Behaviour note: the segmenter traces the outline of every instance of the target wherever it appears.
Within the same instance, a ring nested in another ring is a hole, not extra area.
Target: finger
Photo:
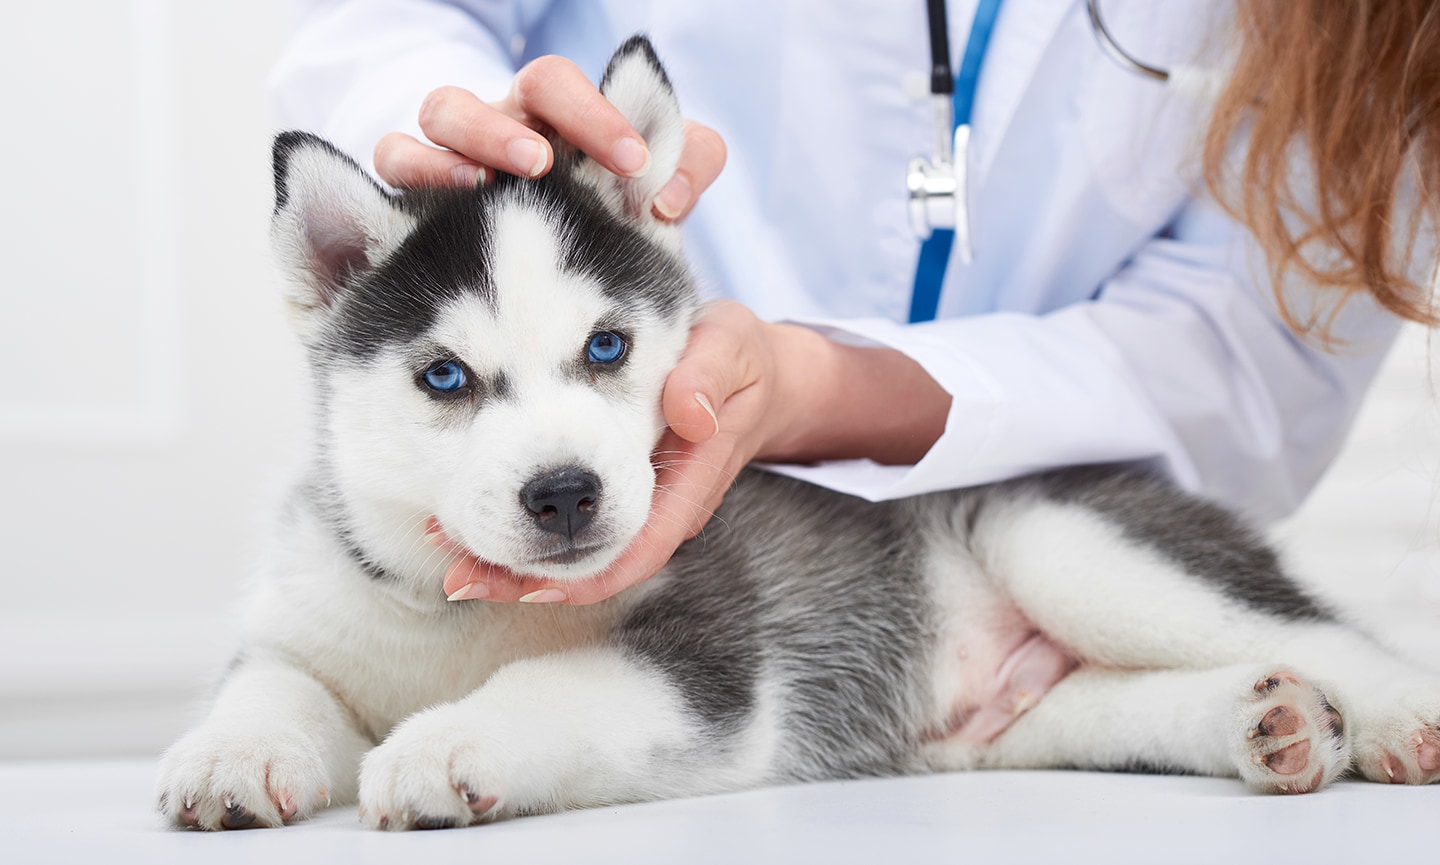
[[[679,363],[667,378],[662,397],[662,410],[669,427],[689,442],[705,441],[723,430],[724,406],[731,396],[756,382],[761,365],[756,355],[763,350],[761,324],[750,311],[738,303],[723,301],[710,305],[692,330],[687,347]]]
[[[677,526],[669,519],[660,519],[658,531],[653,518],[620,557],[602,573],[587,580],[558,581],[520,574],[500,566],[480,561],[464,553],[448,568],[444,581],[444,589],[450,601],[479,600],[501,603],[525,603],[586,605],[596,603],[654,575],[666,562],[679,544],[694,534],[688,522]]]
[[[484,165],[526,178],[538,177],[550,168],[553,156],[549,143],[536,131],[513,117],[482,101],[470,92],[458,87],[443,87],[429,93],[420,108],[419,126],[430,141]]]
[[[462,552],[447,569],[443,584],[443,590],[450,601],[469,600],[474,599],[481,600],[489,597],[489,581],[493,567]]]
[[[444,588],[450,601],[479,600],[502,603],[523,602],[546,603],[562,602],[566,600],[565,584],[519,574],[501,566],[481,561],[469,555],[462,555],[448,568],[444,582]]]
[[[660,532],[659,535],[674,535],[673,541],[658,537],[648,537],[643,529],[641,535],[604,573],[589,579],[570,581],[555,581],[527,576],[465,556],[455,562],[448,570],[444,583],[448,598],[452,601],[475,600],[503,603],[519,602],[523,603],[585,605],[596,603],[652,576],[663,566],[676,547],[689,536],[679,532]]]
[[[374,153],[374,166],[381,179],[392,186],[406,188],[422,187],[471,186],[493,179],[484,167],[458,153],[429,146],[404,133],[394,132],[385,136],[377,143]]]
[[[703,193],[721,173],[727,158],[727,149],[721,136],[714,130],[693,121],[686,120],[683,150],[675,175],[662,189],[654,203],[653,208],[657,216],[670,221],[681,221],[687,216]]]
[[[510,94],[496,106],[512,116],[533,123],[543,123],[556,131],[560,136],[614,174],[630,177],[644,176],[650,165],[650,152],[642,137],[617,109],[602,95],[573,61],[552,55],[538,58],[525,66],[515,75]]]

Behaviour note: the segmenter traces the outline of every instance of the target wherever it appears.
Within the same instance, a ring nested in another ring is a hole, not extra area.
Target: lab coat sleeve
[[[868,499],[881,500],[990,482],[1063,465],[1117,461],[1147,463],[1172,476],[1182,486],[1267,519],[1282,516],[1297,507],[1334,456],[1400,324],[1364,297],[1350,301],[1334,326],[1340,344],[1330,352],[1297,337],[1281,322],[1269,290],[1264,262],[1245,231],[1209,204],[1191,202],[1165,237],[1152,240],[1090,300],[1043,315],[995,313],[908,326],[880,320],[803,322],[839,340],[894,347],[917,361],[952,397],[945,432],[914,467],[881,466],[864,460],[779,468],[775,470]]]
[[[387,133],[401,130],[425,141],[418,125],[418,111],[427,93],[444,85],[460,86],[489,101],[505,96],[516,70],[512,47],[549,2],[440,2],[436,0],[296,0],[294,32],[271,75],[269,88],[278,123],[287,128],[300,128],[324,136],[369,168],[376,142]]]

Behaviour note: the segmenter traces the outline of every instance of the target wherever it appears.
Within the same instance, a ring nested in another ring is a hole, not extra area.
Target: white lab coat
[[[1200,194],[1196,158],[1205,104],[1122,70],[1100,52],[1080,0],[1007,0],[1001,11],[981,76],[975,107],[971,170],[974,263],[950,261],[936,323],[905,326],[919,245],[907,222],[904,173],[911,157],[930,154],[933,129],[926,86],[929,58],[924,4],[917,0],[730,0],[726,2],[317,0],[300,3],[299,26],[272,79],[280,122],[324,134],[368,165],[374,143],[390,129],[418,132],[416,110],[429,89],[458,84],[490,100],[504,95],[517,66],[542,53],[563,53],[597,77],[614,46],[637,29],[651,34],[688,115],[720,131],[730,146],[730,163],[686,225],[688,249],[710,294],[737,298],[767,318],[801,320],[842,339],[893,346],[918,361],[953,397],[945,433],[918,466],[885,468],[863,460],[783,469],[816,483],[876,500],[982,483],[1060,465],[1106,461],[1150,462],[1184,486],[1267,518],[1296,508],[1333,457],[1399,323],[1366,301],[1352,302],[1335,332],[1348,343],[1335,355],[1304,343],[1285,329],[1274,309],[1266,268],[1246,234]],[[1210,18],[1227,3],[1105,0],[1108,23],[1124,47],[1152,64],[1215,63],[1200,53],[1223,45]],[[951,47],[957,57],[965,45],[976,0],[950,2]]]

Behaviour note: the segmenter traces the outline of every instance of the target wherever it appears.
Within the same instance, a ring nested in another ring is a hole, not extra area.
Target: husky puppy
[[[555,170],[539,181],[503,177],[478,189],[389,194],[326,142],[291,132],[276,139],[274,241],[288,273],[288,299],[309,358],[317,428],[312,460],[280,519],[277,547],[255,592],[242,647],[204,720],[163,757],[158,806],[171,822],[207,829],[282,825],[331,802],[358,802],[365,826],[393,829],[450,827],[524,814],[819,779],[982,768],[1069,767],[1235,775],[1262,791],[1308,793],[1351,771],[1371,780],[1417,784],[1440,780],[1440,679],[1394,659],[1287,577],[1266,545],[1230,515],[1134,470],[1090,466],[980,488],[875,505],[765,473],[743,473],[702,537],[685,544],[657,577],[594,607],[446,602],[441,582],[453,555],[425,540],[431,519],[479,559],[554,578],[582,580],[608,566],[643,526],[652,499],[661,384],[683,349],[698,303],[674,227],[652,219],[649,206],[679,159],[682,119],[668,80],[646,39],[634,37],[612,59],[601,89],[651,144],[653,167],[644,179],[618,179],[560,143]]]

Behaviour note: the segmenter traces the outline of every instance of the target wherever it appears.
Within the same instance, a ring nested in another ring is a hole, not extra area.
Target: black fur
[[[480,193],[464,190],[416,192],[399,197],[406,209],[419,214],[420,223],[393,254],[370,273],[363,274],[338,298],[325,342],[326,348],[354,358],[369,358],[387,346],[409,345],[431,328],[442,308],[460,296],[471,295],[493,305],[495,289],[490,279],[492,210],[482,205]]]
[[[290,130],[279,133],[272,143],[272,167],[275,196],[274,211],[278,213],[288,205],[289,201],[288,181],[291,157],[302,149],[311,148],[321,149],[335,158],[354,165],[352,160],[327,140],[308,132]]]
[[[572,168],[579,165],[581,157],[572,164],[560,163],[552,173],[539,181],[507,180],[514,184],[530,183],[544,205],[563,215],[568,235],[563,251],[562,268],[594,279],[606,296],[630,309],[647,308],[668,319],[688,306],[696,291],[692,278],[681,260],[646,237],[635,227],[605,214],[600,199],[591,188],[566,176]]]
[[[494,218],[498,209],[512,202],[547,214],[561,228],[562,268],[594,280],[607,296],[632,308],[639,305],[669,319],[688,308],[695,291],[689,272],[677,256],[656,244],[635,226],[609,216],[596,192],[573,176],[582,159],[567,156],[543,179],[525,180],[501,174],[495,182],[476,189],[415,190],[401,195],[386,195],[392,205],[418,218],[418,226],[388,258],[372,269],[353,267],[337,296],[322,350],[365,360],[387,346],[410,344],[432,326],[441,308],[458,297],[470,294],[492,304],[496,287],[492,283]],[[362,175],[361,168],[327,142],[307,133],[288,132],[277,135],[273,151],[277,213],[290,204],[288,173],[291,157],[302,148],[318,148]]]
[[[1103,465],[1067,468],[1038,475],[1026,481],[1052,500],[1080,505],[1099,513],[1119,527],[1129,539],[1157,551],[1192,576],[1210,584],[1229,597],[1264,613],[1292,621],[1334,621],[1334,615],[1285,573],[1275,552],[1262,538],[1229,511],[1180,492],[1161,479],[1137,469]]]
[[[673,91],[673,86],[647,35],[643,33],[637,33],[627,39],[613,54],[602,77],[600,87],[602,91],[606,90],[614,71],[620,62],[638,53],[644,56],[649,65],[656,74],[666,90]]]

